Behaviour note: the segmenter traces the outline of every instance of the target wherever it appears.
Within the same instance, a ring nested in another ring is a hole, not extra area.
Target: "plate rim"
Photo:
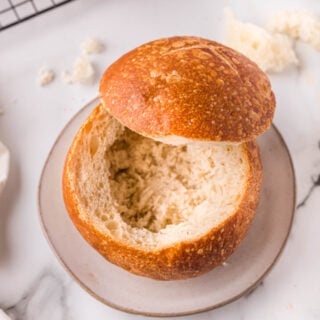
[[[38,217],[39,217],[41,229],[53,253],[62,266],[76,283],[89,294],[97,300],[106,305],[120,311],[132,314],[155,317],[176,317],[202,313],[219,308],[235,301],[257,288],[275,266],[283,252],[288,240],[292,227],[295,216],[296,209],[297,191],[296,177],[295,173],[293,160],[283,137],[277,127],[272,122],[271,126],[275,131],[285,151],[288,156],[290,169],[293,179],[293,193],[292,212],[290,216],[290,220],[287,233],[278,253],[272,262],[263,274],[251,285],[240,293],[232,297],[221,302],[208,307],[182,312],[166,312],[162,313],[154,312],[146,312],[124,307],[113,303],[101,297],[88,287],[84,282],[80,280],[68,266],[59,254],[49,235],[48,230],[44,222],[42,209],[41,208],[41,193],[43,177],[54,149],[61,139],[66,130],[78,115],[95,102],[99,104],[99,97],[96,97],[88,102],[73,115],[66,123],[55,139],[52,145],[42,168],[38,185],[37,196]]]

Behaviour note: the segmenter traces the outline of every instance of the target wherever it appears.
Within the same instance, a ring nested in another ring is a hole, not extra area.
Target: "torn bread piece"
[[[64,82],[70,84],[74,83],[91,84],[95,81],[96,72],[95,68],[93,64],[88,57],[82,56],[80,56],[76,58],[74,62],[73,69],[70,73],[69,71],[64,71],[62,75],[63,79]]]
[[[88,54],[88,55],[100,53],[104,51],[104,46],[102,42],[95,38],[91,37],[89,37],[84,40],[81,46],[84,54]]]
[[[268,28],[273,32],[276,32],[285,34],[296,39],[299,39],[307,43],[316,49],[320,51],[320,18],[310,12],[306,10],[289,10],[287,11],[281,11],[274,14],[271,18],[268,24]]]
[[[293,41],[288,36],[281,34],[272,34],[267,31],[266,30],[251,23],[245,23],[235,19],[234,15],[230,9],[225,9],[226,23],[226,28],[225,41],[228,46],[242,53],[252,60],[257,63],[262,70],[268,72],[279,72],[291,65],[298,65],[299,61],[293,48]]]
[[[53,70],[46,67],[42,67],[38,72],[37,81],[38,85],[41,86],[46,86],[53,82],[53,81],[55,78],[55,74]]]

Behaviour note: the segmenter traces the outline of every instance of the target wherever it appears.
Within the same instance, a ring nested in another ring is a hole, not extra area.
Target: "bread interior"
[[[187,241],[200,237],[234,213],[242,199],[247,181],[248,160],[244,145],[232,145],[212,146],[192,144],[174,146],[155,141],[132,132],[106,113],[101,111],[83,127],[81,138],[78,142],[77,155],[75,159],[73,177],[75,192],[80,208],[80,218],[91,222],[98,229],[122,241],[147,250],[157,249],[182,241]]]

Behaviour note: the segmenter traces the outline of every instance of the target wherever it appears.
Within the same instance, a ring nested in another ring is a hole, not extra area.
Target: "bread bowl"
[[[215,42],[195,37],[175,37],[158,40],[143,45],[123,56],[108,68],[101,79],[100,92],[101,103],[95,108],[76,135],[66,157],[63,175],[63,195],[66,207],[72,221],[86,241],[109,261],[135,274],[159,280],[174,280],[195,277],[221,264],[233,253],[245,236],[254,216],[258,204],[262,178],[262,169],[256,137],[270,126],[275,106],[275,102],[268,78],[254,63],[235,51]]]

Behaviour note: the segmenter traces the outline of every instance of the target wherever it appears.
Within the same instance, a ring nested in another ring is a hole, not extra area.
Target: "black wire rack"
[[[2,31],[20,23],[27,20],[53,9],[72,1],[74,0],[0,0],[0,31]]]

